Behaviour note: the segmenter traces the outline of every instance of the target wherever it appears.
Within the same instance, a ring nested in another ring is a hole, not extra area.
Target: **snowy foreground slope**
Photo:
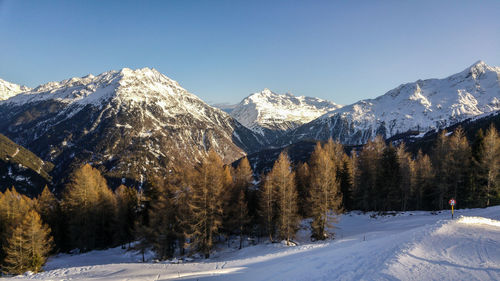
[[[119,248],[73,256],[63,255],[50,259],[45,268],[48,271],[35,275],[19,276],[11,279],[18,280],[28,279],[49,280],[168,280],[172,279],[185,280],[500,280],[500,206],[483,209],[460,210],[455,213],[459,219],[451,220],[448,211],[434,215],[427,212],[408,212],[394,216],[387,216],[372,218],[367,214],[352,213],[343,216],[337,230],[337,239],[327,242],[311,243],[307,242],[305,230],[299,231],[299,241],[304,242],[295,247],[286,247],[280,244],[263,244],[238,250],[231,250],[221,247],[212,259],[183,263],[139,263],[139,256],[129,252],[125,252]]]

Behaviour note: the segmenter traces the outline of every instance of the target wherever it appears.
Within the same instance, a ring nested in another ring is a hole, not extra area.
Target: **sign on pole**
[[[453,220],[454,212],[454,207],[456,203],[456,200],[453,198],[452,197],[449,201],[450,206],[451,204],[451,210],[452,218]]]

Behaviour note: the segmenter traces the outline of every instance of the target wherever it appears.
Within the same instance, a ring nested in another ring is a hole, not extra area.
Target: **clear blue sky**
[[[237,102],[247,95],[267,87],[276,92],[291,92],[297,95],[315,96],[346,104],[380,95],[404,82],[412,82],[421,78],[441,78],[460,71],[480,59],[491,65],[500,66],[500,1],[254,1],[189,1],[44,1],[0,0],[0,78],[32,87],[50,81],[57,81],[90,73],[97,74],[111,69],[153,67],[178,82],[185,88],[208,102]]]

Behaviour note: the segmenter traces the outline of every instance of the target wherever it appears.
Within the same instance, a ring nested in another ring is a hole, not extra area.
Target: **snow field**
[[[365,214],[354,212],[343,215],[337,227],[335,240],[311,243],[304,228],[298,234],[298,246],[288,247],[278,243],[274,244],[264,243],[239,250],[228,248],[224,242],[220,244],[210,259],[196,259],[192,262],[176,263],[180,260],[156,263],[140,263],[140,255],[117,248],[101,251],[95,251],[78,255],[61,255],[51,258],[45,268],[46,272],[38,274],[13,277],[14,280],[193,280],[500,280],[500,206],[483,209],[457,210],[456,214],[459,219],[451,220],[449,211],[432,214],[428,212],[408,212],[370,218],[371,213]]]

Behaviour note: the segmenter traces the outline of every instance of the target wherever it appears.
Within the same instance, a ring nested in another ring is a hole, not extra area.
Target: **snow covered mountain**
[[[264,136],[271,142],[287,131],[309,122],[330,111],[342,107],[335,103],[317,98],[301,96],[297,97],[291,94],[277,94],[267,89],[251,95],[247,97],[236,106],[230,113],[235,119],[248,128],[259,134]]]
[[[96,76],[90,75],[80,78],[73,78],[59,82],[51,82],[24,93],[19,94],[5,101],[0,101],[0,115],[4,120],[0,125],[0,132],[39,155],[42,159],[50,161],[56,165],[54,171],[63,173],[69,167],[74,167],[89,162],[103,170],[107,176],[119,182],[123,181],[141,184],[149,173],[164,174],[169,163],[178,160],[194,161],[201,158],[211,147],[220,154],[226,162],[230,162],[260,148],[261,138],[222,111],[211,107],[194,95],[189,93],[176,82],[153,69],[146,68],[134,70],[125,68],[119,71],[109,71]]]
[[[387,138],[402,133],[413,131],[418,134],[449,126],[469,118],[483,115],[500,110],[500,67],[487,66],[482,60],[478,62],[461,72],[442,79],[419,80],[415,82],[404,84],[375,99],[363,100],[330,112],[311,122],[291,131],[286,138],[281,140],[281,144],[292,143],[305,139],[326,140],[331,137],[340,141],[345,144],[361,144],[379,134]]]
[[[4,80],[0,79],[0,101],[5,100],[18,94],[22,92],[25,92],[31,90],[30,88],[12,83],[8,82]]]

